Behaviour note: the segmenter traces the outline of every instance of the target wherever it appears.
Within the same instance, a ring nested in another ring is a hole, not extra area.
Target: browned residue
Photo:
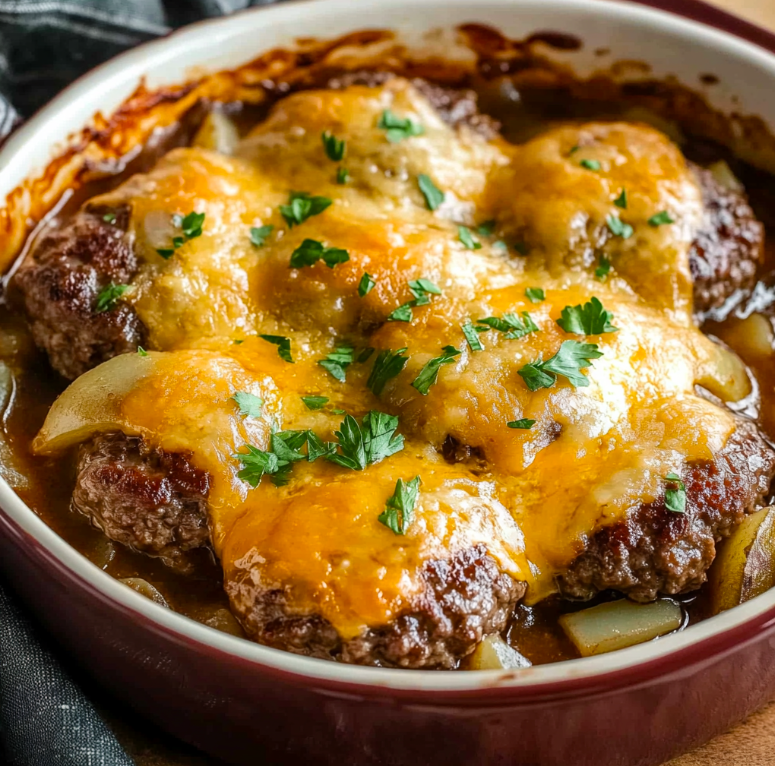
[[[709,106],[703,96],[675,81],[647,79],[649,64],[630,60],[615,62],[586,79],[579,79],[569,66],[550,60],[551,50],[571,51],[579,49],[583,42],[574,35],[556,31],[538,31],[523,39],[512,40],[491,26],[470,23],[458,28],[460,42],[474,53],[473,60],[452,61],[410,51],[388,30],[364,30],[327,41],[301,37],[293,49],[273,49],[236,70],[196,76],[179,86],[150,91],[142,84],[111,117],[95,114],[92,124],[71,139],[69,149],[51,162],[42,175],[30,179],[8,196],[6,207],[0,211],[0,271],[4,272],[19,254],[28,235],[68,189],[75,191],[94,179],[119,172],[125,158],[147,142],[154,131],[176,124],[199,103],[218,102],[260,105],[293,90],[325,82],[331,75],[361,69],[388,70],[407,77],[419,76],[451,85],[466,85],[509,78],[516,87],[561,90],[576,99],[621,101],[645,107],[679,123],[689,132],[724,143],[744,160],[775,170],[775,140],[760,117],[739,114],[723,115]],[[702,83],[711,84],[715,75],[703,75]],[[598,57],[610,53],[605,47],[594,51]]]

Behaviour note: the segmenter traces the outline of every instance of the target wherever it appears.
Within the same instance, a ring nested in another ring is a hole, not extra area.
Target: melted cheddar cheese
[[[518,147],[447,126],[409,83],[396,79],[381,87],[300,93],[287,97],[228,156],[198,148],[175,149],[153,169],[93,202],[131,207],[131,234],[142,266],[126,296],[147,328],[153,353],[115,358],[78,379],[55,404],[35,445],[41,453],[62,448],[100,430],[118,428],[170,451],[189,451],[195,465],[214,477],[209,499],[212,540],[227,580],[240,569],[265,585],[285,588],[298,614],[321,614],[346,638],[391,620],[422,594],[422,565],[482,543],[504,572],[526,583],[533,603],[554,591],[554,576],[576,556],[593,533],[661,495],[665,476],[689,461],[711,459],[735,428],[731,415],[695,392],[699,385],[726,401],[746,396],[749,382],[739,360],[693,327],[688,251],[702,216],[701,193],[680,152],[662,134],[645,126],[621,124],[561,127]],[[244,445],[269,450],[271,430],[311,430],[323,441],[333,440],[342,420],[341,410],[359,419],[372,410],[397,415],[405,449],[359,472],[323,460],[295,462],[289,483],[277,488],[265,477],[254,490],[238,476]],[[551,358],[568,339],[596,344],[602,355],[582,370],[589,385],[575,388],[561,375],[551,387],[529,390],[519,372],[526,364]],[[407,366],[376,395],[366,386],[375,358],[351,364],[341,382],[317,363],[342,345],[406,350]],[[588,302],[595,295],[612,314],[618,331],[584,337],[565,332],[557,322],[564,308]],[[422,481],[413,519],[405,535],[397,535],[378,520],[398,481],[417,477]],[[483,350],[471,350],[461,328],[465,321],[527,312],[539,330],[511,340],[495,329],[479,334]],[[307,238],[348,251],[346,263],[290,268],[291,255]],[[332,199],[327,210],[291,227],[279,211],[294,190]],[[426,363],[449,345],[460,351],[424,395],[411,385]],[[186,239],[167,260],[157,253],[181,233],[172,216],[205,213],[201,236]],[[422,126],[423,133],[392,143],[377,125],[385,109]],[[414,298],[409,281],[430,279],[441,291],[412,308],[412,322],[390,321],[391,312]],[[245,418],[231,397],[242,390],[263,399],[261,418]],[[476,457],[450,465],[440,454],[449,437],[473,450]],[[424,174],[444,193],[444,204],[429,210],[417,180]],[[327,158],[320,136],[324,130],[347,142],[340,164]],[[495,219],[495,235],[472,233],[479,248],[468,248],[459,230]],[[287,336],[293,361],[285,361],[264,334]],[[632,237],[615,236],[607,220],[612,216],[632,226]],[[250,227],[274,226],[259,248],[250,240]],[[601,254],[613,264],[606,282],[594,276]],[[326,396],[329,404],[313,412],[300,398]],[[357,289],[365,272],[376,282],[364,297]],[[536,421],[530,429],[508,428],[507,423],[524,418]],[[653,226],[651,216],[668,211],[672,224]],[[542,287],[546,297],[534,304],[525,291]],[[499,242],[527,244],[527,257]],[[350,172],[347,184],[336,183],[339,165]],[[626,188],[627,208],[615,202]]]

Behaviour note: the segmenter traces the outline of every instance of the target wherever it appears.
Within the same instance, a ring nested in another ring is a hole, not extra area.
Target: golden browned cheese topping
[[[447,126],[411,85],[397,78],[383,87],[299,93],[286,98],[228,156],[199,148],[173,150],[147,175],[137,176],[98,202],[131,205],[131,229],[142,267],[125,297],[148,328],[152,352],[115,358],[78,379],[55,404],[35,445],[40,452],[59,450],[100,430],[122,429],[168,450],[186,450],[213,478],[210,508],[213,544],[226,573],[247,565],[264,586],[284,586],[298,614],[320,613],[346,638],[386,622],[411,605],[423,589],[422,565],[477,544],[484,544],[504,572],[526,583],[533,603],[554,591],[554,579],[594,531],[661,495],[665,476],[690,461],[712,458],[735,428],[729,413],[695,393],[698,384],[723,400],[736,400],[748,394],[748,379],[739,360],[693,327],[688,251],[702,214],[698,185],[677,148],[653,128],[623,123],[560,127],[519,147]],[[294,462],[282,487],[263,477],[254,489],[241,473],[246,445],[276,455],[272,432],[310,431],[323,443],[335,441],[346,411],[360,422],[369,411],[396,415],[404,448],[358,471],[321,458]],[[407,481],[421,477],[418,500],[405,534],[397,534],[379,520],[400,479]],[[597,297],[609,321],[578,329],[563,322],[564,310],[592,302]],[[332,200],[324,210],[295,221],[292,191]],[[354,359],[335,375],[318,363],[342,347]],[[201,235],[181,237],[180,216],[204,212]],[[407,361],[375,383],[374,365],[392,352]],[[320,137],[324,131],[345,142],[343,159],[331,160]],[[234,397],[240,391],[262,399],[261,411],[246,415]],[[444,457],[451,443],[462,459],[451,464]],[[367,273],[374,289],[358,291]],[[301,398],[322,397],[311,410]]]

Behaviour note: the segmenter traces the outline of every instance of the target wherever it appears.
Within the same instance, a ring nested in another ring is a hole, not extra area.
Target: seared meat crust
[[[209,475],[193,467],[188,455],[147,448],[141,438],[112,433],[97,436],[80,448],[77,465],[77,478],[72,500],[73,507],[86,516],[111,539],[126,545],[134,550],[161,558],[171,566],[186,569],[185,551],[209,545],[207,505],[210,483]]]
[[[559,580],[562,596],[576,599],[589,599],[601,590],[613,589],[626,594],[635,601],[652,601],[660,594],[674,594],[696,590],[705,582],[707,570],[715,558],[715,544],[728,536],[747,514],[755,510],[767,492],[775,470],[775,454],[752,423],[742,421],[715,461],[689,466],[681,473],[686,487],[686,512],[682,514],[668,511],[663,498],[639,508],[623,521],[601,529],[593,536],[584,552],[579,555]]]
[[[22,265],[13,280],[13,287],[18,290],[36,344],[47,352],[52,366],[67,379],[73,379],[100,363],[120,354],[134,350],[145,342],[145,329],[134,311],[128,304],[120,302],[111,310],[98,313],[96,309],[97,295],[109,284],[127,284],[137,270],[137,263],[128,231],[129,210],[125,207],[115,210],[88,207],[61,228],[45,235]],[[116,217],[111,224],[103,218],[109,212]]]
[[[344,641],[328,621],[317,615],[298,615],[289,611],[286,590],[267,587],[258,581],[254,570],[247,565],[226,581],[225,587],[233,609],[249,635],[261,643],[306,655],[356,664],[406,668],[447,669],[455,667],[459,660],[471,652],[485,635],[503,630],[516,604],[524,594],[526,585],[501,572],[483,545],[458,552],[448,560],[434,560],[425,565],[422,576],[426,586],[425,592],[415,605],[388,625],[368,630],[352,640]]]
[[[751,290],[755,284],[757,271],[763,260],[764,227],[756,218],[744,193],[722,186],[710,171],[694,166],[702,191],[705,209],[705,220],[697,234],[690,250],[690,265],[694,286],[695,313],[700,320],[712,309],[719,309],[736,290]]]

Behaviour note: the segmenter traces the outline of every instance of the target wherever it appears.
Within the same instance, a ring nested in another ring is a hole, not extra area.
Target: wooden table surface
[[[721,736],[704,747],[672,761],[664,766],[773,766],[775,762],[775,701],[770,706],[752,716],[743,724],[732,731]],[[139,766],[221,766],[221,762],[209,758],[186,746],[180,744],[127,711],[117,708],[116,704],[95,690],[98,705],[124,746]],[[775,0],[710,0],[716,4],[749,20],[775,29]]]

